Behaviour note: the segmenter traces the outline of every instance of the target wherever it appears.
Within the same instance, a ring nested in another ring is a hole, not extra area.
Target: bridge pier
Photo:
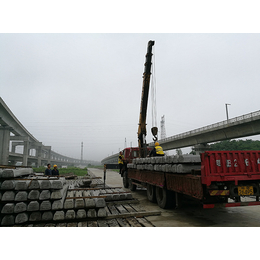
[[[204,152],[207,151],[211,150],[210,146],[206,143],[202,143],[204,144],[198,144],[194,146],[194,148],[196,155],[200,155],[199,154]]]
[[[23,155],[23,161],[22,165],[24,166],[28,166],[28,162],[29,150],[29,141],[24,141],[23,146],[24,144]]]
[[[10,133],[10,130],[12,130],[8,127],[0,127],[0,165],[8,165],[9,153]]]

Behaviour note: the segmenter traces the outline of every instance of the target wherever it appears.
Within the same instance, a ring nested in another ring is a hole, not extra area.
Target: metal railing
[[[240,123],[244,123],[240,121],[251,119],[252,122],[255,118],[256,117],[260,116],[260,111],[255,111],[257,112],[254,112],[237,117],[227,120],[223,121],[210,125],[193,130],[176,135],[166,138],[160,140],[161,143],[183,138],[187,136],[204,132],[204,131],[213,130],[217,128],[222,127],[229,126],[229,124],[236,123],[236,122]]]

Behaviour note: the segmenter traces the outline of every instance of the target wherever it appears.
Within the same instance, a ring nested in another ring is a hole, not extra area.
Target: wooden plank
[[[116,207],[118,211],[122,214],[126,213],[130,213],[121,205],[117,205],[114,207]]]
[[[142,226],[147,227],[156,227],[153,225],[151,225],[153,224],[146,219],[144,218],[136,218],[136,219]]]
[[[130,225],[132,227],[142,227],[142,225],[133,217],[128,217],[130,218],[126,218],[126,220]]]
[[[110,215],[119,215],[120,214],[117,209],[116,209],[114,205],[109,205],[107,206],[112,214]]]
[[[144,206],[138,205],[134,204],[136,205],[134,205],[131,203],[128,204],[136,210],[136,211],[140,212],[144,212],[145,211],[143,207]]]
[[[82,199],[87,198],[106,198],[106,196],[83,196],[81,197],[66,197],[66,199],[81,199],[84,198]]]
[[[139,204],[140,202],[139,200],[135,199],[130,199],[132,200],[127,200],[115,201],[111,202],[107,201],[107,203],[106,201],[107,205],[120,204]]]
[[[78,227],[78,223],[76,222],[70,222],[72,223],[68,223],[67,226],[68,227]]]
[[[97,220],[98,227],[109,227],[109,226],[106,220]]]
[[[136,210],[128,204],[123,205],[123,207],[129,212],[136,212]]]
[[[132,212],[116,215],[121,218],[136,217],[140,217],[151,216],[160,215],[161,213],[161,211],[151,211],[147,212]],[[109,219],[114,218],[117,216],[115,215],[111,215],[109,216],[108,216],[104,219]]]
[[[120,227],[130,227],[130,226],[127,221],[123,218],[116,218],[116,221],[119,223]]]
[[[56,224],[52,223],[47,223],[47,225],[46,223],[44,227],[56,227]]]
[[[65,223],[58,223],[57,222],[56,227],[66,227],[68,225]]]
[[[87,227],[88,225],[87,221],[82,221],[84,222],[78,222],[78,227]]]
[[[105,209],[107,213],[107,216],[110,216],[111,214],[111,213],[108,207],[106,205]]]
[[[120,227],[120,226],[116,220],[117,219],[109,219],[111,220],[107,220],[107,225],[108,223],[109,227]]]
[[[97,221],[88,221],[88,227],[98,227]]]

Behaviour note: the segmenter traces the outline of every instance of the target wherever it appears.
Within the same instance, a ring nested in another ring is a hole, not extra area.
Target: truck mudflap
[[[214,208],[225,207],[231,207],[248,206],[253,206],[260,205],[260,201],[252,201],[250,202],[240,202],[228,203],[224,203],[208,204],[203,204],[203,208],[206,209]]]

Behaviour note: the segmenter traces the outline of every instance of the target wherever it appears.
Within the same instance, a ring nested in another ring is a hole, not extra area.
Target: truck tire
[[[123,184],[124,188],[128,188],[129,187],[128,176],[127,178],[127,173],[126,170],[123,174]]]
[[[163,188],[157,187],[156,188],[156,197],[157,203],[159,207],[164,209],[171,208],[175,207],[176,204],[175,193]]]
[[[147,184],[147,197],[150,202],[156,202],[156,195],[155,186],[150,184]]]
[[[132,179],[128,179],[129,187],[129,188],[131,191],[135,191],[137,187],[136,185],[132,183]]]

